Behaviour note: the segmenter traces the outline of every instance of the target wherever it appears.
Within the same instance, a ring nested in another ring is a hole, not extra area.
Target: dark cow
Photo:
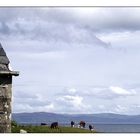
[[[51,129],[58,128],[58,122],[53,122],[50,127]]]
[[[41,123],[41,126],[48,125],[45,123]]]
[[[92,131],[93,130],[93,126],[91,125],[89,125],[89,130]]]
[[[80,121],[79,125],[81,125],[79,126],[85,128],[86,123],[84,121]]]
[[[75,124],[74,121],[71,121],[71,127],[74,127]]]

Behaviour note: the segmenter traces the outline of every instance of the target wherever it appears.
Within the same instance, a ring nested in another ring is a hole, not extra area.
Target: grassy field
[[[59,128],[57,129],[52,129],[48,126],[38,126],[28,125],[24,126],[22,125],[18,125],[16,126],[12,126],[12,133],[19,133],[20,131],[20,129],[22,129],[27,131],[27,133],[95,133],[95,131],[91,131],[86,129],[78,128],[74,128],[63,126],[59,126]]]

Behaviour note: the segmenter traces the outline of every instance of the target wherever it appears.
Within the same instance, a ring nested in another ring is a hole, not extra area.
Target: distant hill
[[[23,123],[40,124],[42,122],[44,122],[50,124],[52,122],[57,121],[61,124],[69,124],[72,120],[78,123],[81,120],[83,120],[87,122],[88,123],[109,124],[140,124],[140,115],[131,116],[127,115],[114,114],[110,113],[92,114],[59,114],[43,112],[36,112],[32,113],[13,113],[11,118],[19,123]]]

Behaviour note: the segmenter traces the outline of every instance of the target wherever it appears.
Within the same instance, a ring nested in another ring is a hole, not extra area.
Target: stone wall
[[[12,88],[11,90],[12,86],[12,75],[7,75],[3,74],[5,75],[0,75],[0,133],[6,133],[11,132],[11,99],[12,93],[11,95],[12,91],[11,93]]]

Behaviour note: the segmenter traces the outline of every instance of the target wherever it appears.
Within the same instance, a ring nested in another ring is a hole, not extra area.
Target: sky
[[[10,60],[10,64],[13,70],[21,71],[19,77],[13,77],[12,101],[12,109],[14,113],[29,112],[51,112],[58,113],[79,114],[112,113],[134,115],[140,114],[140,62],[140,8],[128,7],[124,8],[102,7],[41,7],[31,8],[0,8],[0,41]]]

